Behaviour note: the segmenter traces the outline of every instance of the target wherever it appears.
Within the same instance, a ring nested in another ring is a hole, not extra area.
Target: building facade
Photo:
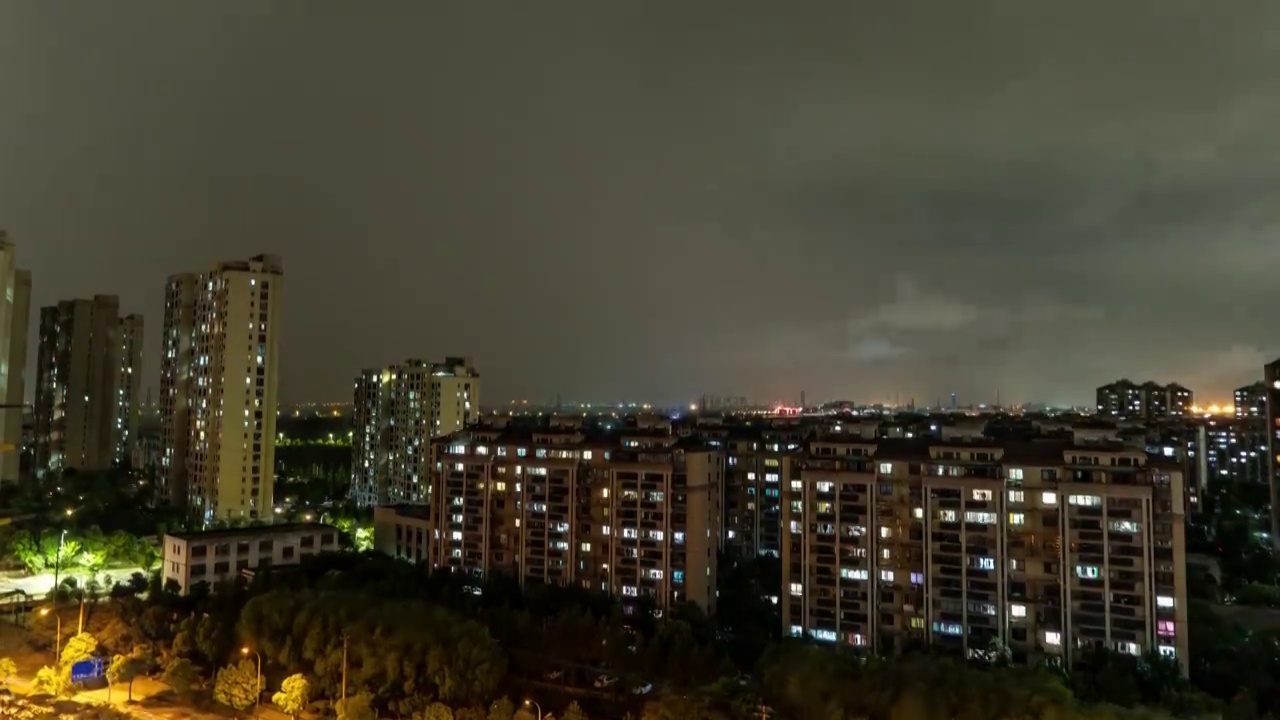
[[[365,370],[355,382],[351,496],[360,505],[428,502],[430,487],[431,439],[458,431],[479,419],[480,377],[469,359],[449,357],[442,364],[413,359],[381,370]]]
[[[324,552],[334,552],[340,550],[339,531],[331,526],[315,523],[298,523],[163,535],[163,584],[176,583],[181,594],[188,594],[193,587],[202,583],[213,584],[264,568],[296,565],[305,558]]]
[[[1271,521],[1271,536],[1274,549],[1280,553],[1280,358],[1264,366],[1263,372],[1266,397],[1266,417],[1267,481],[1270,489]]]
[[[979,440],[868,441],[824,436],[790,459],[799,469],[785,492],[783,551],[783,623],[786,634],[884,652],[928,644],[978,658],[1003,644],[1018,662],[1070,665],[1084,647],[1099,645],[1134,655],[1152,651],[1188,664],[1183,487],[1180,465],[1151,459],[1144,451],[1117,443],[1077,444],[1069,440],[1002,444]]]
[[[41,309],[34,409],[35,425],[35,469],[37,477],[73,470],[81,472],[101,471],[127,461],[139,414],[138,390],[141,379],[140,361],[143,323],[139,314],[120,318],[118,296],[99,295],[89,299],[68,300]]]
[[[269,517],[273,506],[274,461],[278,360],[283,270],[279,257],[261,254],[246,261],[223,262],[206,273],[175,275],[167,282],[161,370],[162,481],[169,498],[194,508],[205,520]]]
[[[530,433],[476,428],[437,441],[437,466],[433,469],[434,497],[427,514],[404,508],[381,509],[375,516],[375,545],[402,557],[480,579],[499,572],[529,582],[579,586],[619,597],[629,613],[643,600],[660,609],[691,601],[711,612],[714,608],[725,454],[702,443],[654,433],[593,438],[576,429],[543,430]]]
[[[1163,385],[1150,381],[1139,384],[1123,379],[1096,389],[1096,414],[1119,419],[1158,420],[1191,416],[1194,403],[1194,392],[1177,383]]]
[[[3,294],[3,303],[0,307],[0,399],[5,407],[0,409],[0,483],[18,481],[20,474],[20,450],[23,445],[23,405],[31,290],[31,274],[16,267],[16,248],[5,231],[0,230],[0,290]]]

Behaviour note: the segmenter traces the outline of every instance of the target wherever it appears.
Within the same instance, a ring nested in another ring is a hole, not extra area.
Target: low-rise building
[[[164,535],[162,576],[165,584],[174,581],[184,595],[201,582],[212,584],[235,577],[244,572],[270,567],[296,565],[304,558],[324,552],[340,550],[339,537],[341,532],[335,527],[318,523],[291,523],[285,524],[168,534]]]

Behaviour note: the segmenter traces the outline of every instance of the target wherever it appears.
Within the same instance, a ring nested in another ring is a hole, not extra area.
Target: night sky
[[[704,392],[774,400],[838,398],[931,403],[955,390],[961,401],[1088,402],[1095,386],[1119,377],[1183,382],[1208,401],[1254,379],[1280,349],[1276,312],[1280,249],[1280,3],[1273,0],[814,2],[334,2],[10,1],[0,2],[0,223],[19,244],[19,263],[34,272],[35,306],[94,293],[119,293],[123,309],[146,314],[148,378],[157,376],[164,277],[263,252],[282,254],[286,269],[281,401],[349,401],[355,372],[410,357],[473,356],[485,378],[484,399],[690,401]]]

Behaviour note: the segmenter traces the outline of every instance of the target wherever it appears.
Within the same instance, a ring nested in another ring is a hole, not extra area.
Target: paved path
[[[55,574],[51,571],[34,575],[13,577],[0,577],[0,594],[17,590],[22,590],[37,599],[42,598],[54,587]],[[137,567],[102,570],[97,575],[98,582],[102,584],[104,594],[109,591],[111,582],[127,582],[133,573],[143,573],[142,568]],[[57,578],[59,584],[69,577],[74,577],[78,585],[82,587],[89,581],[89,573],[80,570],[59,572]]]

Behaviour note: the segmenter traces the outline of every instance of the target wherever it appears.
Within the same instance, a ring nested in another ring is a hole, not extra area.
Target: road
[[[35,598],[44,597],[55,585],[55,574],[51,571],[34,575],[24,576],[0,577],[0,595],[20,589]],[[104,592],[108,590],[112,582],[125,582],[135,573],[145,573],[140,567],[105,569],[97,574],[98,580],[103,586]],[[59,584],[69,577],[74,577],[78,585],[82,586],[89,581],[89,573],[81,570],[59,572],[57,578]]]
[[[225,720],[225,715],[198,710],[184,705],[172,697],[169,687],[159,680],[149,677],[138,677],[133,683],[132,693],[133,703],[128,702],[129,692],[127,685],[122,684],[112,689],[104,688],[80,691],[71,699],[75,702],[89,704],[111,704],[145,720]],[[8,686],[19,694],[30,694],[34,692],[30,677],[16,676],[9,679]],[[261,706],[255,714],[256,718],[272,720],[290,720],[289,716],[270,706]]]

